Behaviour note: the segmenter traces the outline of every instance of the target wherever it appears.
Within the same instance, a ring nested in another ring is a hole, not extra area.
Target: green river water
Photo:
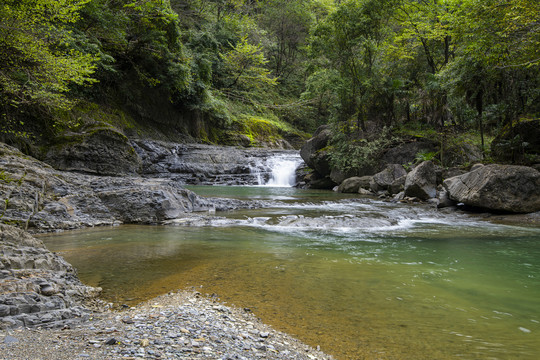
[[[133,304],[172,290],[194,286],[203,293],[216,294],[229,304],[250,309],[265,322],[341,359],[539,359],[540,353],[540,228],[496,224],[458,213],[437,211],[421,205],[413,206],[322,192],[270,187],[191,187],[201,195],[251,199],[272,200],[271,206],[255,210],[244,210],[213,214],[202,226],[122,226],[76,231],[41,237],[48,247],[62,255],[77,268],[81,279],[89,285],[103,287],[103,298],[117,304]]]

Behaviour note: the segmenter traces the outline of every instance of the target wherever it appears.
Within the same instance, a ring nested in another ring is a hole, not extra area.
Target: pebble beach
[[[334,359],[328,355],[264,324],[249,310],[226,306],[215,299],[202,296],[198,291],[183,291],[166,294],[136,306],[117,311],[96,312],[90,320],[62,329],[53,329],[27,328],[8,330],[0,332],[0,360],[31,359],[35,360],[92,359],[262,359]]]

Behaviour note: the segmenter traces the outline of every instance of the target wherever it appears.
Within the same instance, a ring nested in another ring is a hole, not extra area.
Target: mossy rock
[[[75,171],[104,175],[112,175],[133,174],[139,172],[141,167],[141,160],[125,135],[105,124],[101,123],[97,123],[91,129],[87,129],[83,132],[75,133],[67,133],[56,139],[56,144],[50,147],[45,157],[45,161],[58,170]]]

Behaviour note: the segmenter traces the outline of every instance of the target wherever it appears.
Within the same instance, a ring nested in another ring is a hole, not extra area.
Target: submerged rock
[[[530,167],[510,165],[488,165],[479,167],[475,170],[460,176],[453,177],[444,181],[444,186],[448,192],[450,199],[471,206],[492,210],[519,213],[535,212],[540,210],[540,172]]]

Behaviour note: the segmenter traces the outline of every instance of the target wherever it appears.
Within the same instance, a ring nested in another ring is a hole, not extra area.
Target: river
[[[73,231],[41,238],[51,250],[59,252],[78,269],[80,278],[89,285],[103,287],[103,298],[118,304],[133,304],[171,290],[193,287],[233,305],[248,308],[264,321],[342,359],[536,359],[540,353],[540,228],[496,224],[455,212],[441,212],[423,205],[410,206],[328,192],[279,187],[191,186],[200,195],[266,200],[272,205],[262,209],[210,214],[202,226],[184,226],[181,221],[169,226],[124,226]]]

